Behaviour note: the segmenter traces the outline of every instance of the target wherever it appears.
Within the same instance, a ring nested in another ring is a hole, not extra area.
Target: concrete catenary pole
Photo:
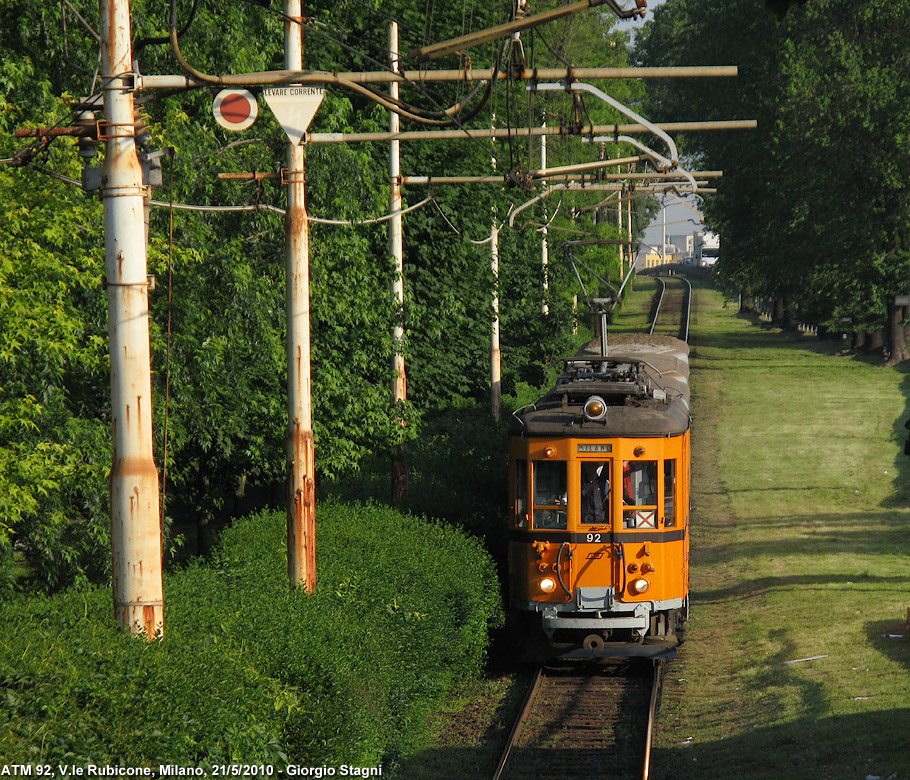
[[[491,229],[491,266],[493,277],[493,289],[492,302],[493,316],[491,330],[491,408],[493,417],[496,422],[500,422],[502,415],[502,393],[501,370],[499,284],[499,228],[494,217]]]
[[[628,247],[627,254],[631,269],[634,265],[636,261],[634,252],[632,232],[632,193],[630,192],[626,202],[627,216],[627,233]],[[634,277],[630,283],[634,286]],[[634,169],[630,166],[630,174]],[[634,288],[630,285],[630,291]]]
[[[403,315],[404,300],[403,231],[401,210],[402,206],[400,170],[400,141],[394,137],[390,142],[389,172],[390,180],[389,213],[393,215],[389,222],[389,251],[393,259],[393,276],[391,291],[396,310],[396,320],[393,331],[394,349],[392,368],[393,373],[392,398],[394,404],[404,403],[407,399],[404,348],[404,336]],[[407,499],[408,483],[408,473],[406,444],[397,445],[392,456],[392,501],[400,505]],[[399,66],[399,39],[397,22],[391,20],[388,26],[389,48],[389,64],[392,71],[397,71]],[[400,119],[397,113],[389,111],[389,130],[392,135],[400,131]],[[390,82],[390,97],[396,102],[399,97],[399,83]]]
[[[289,579],[292,587],[303,586],[307,592],[313,591],[316,584],[314,446],[312,425],[309,270],[309,228],[305,202],[305,155],[303,146],[289,142],[287,154],[286,275],[288,394],[287,466],[288,470],[287,537]],[[283,13],[293,21],[285,21],[285,65],[288,70],[299,71],[303,69],[303,55],[300,0],[285,0]]]
[[[623,201],[623,197],[624,188],[617,192],[617,218],[618,238],[621,240],[618,246],[620,266],[620,274],[621,278],[625,278],[625,248],[622,242],[624,230]]]
[[[548,303],[549,295],[548,272],[549,255],[548,250],[548,229],[546,225],[546,210],[544,213],[544,227],[542,228],[541,249],[541,257],[543,293],[543,300],[541,310],[543,315],[549,315],[549,307]],[[547,168],[547,135],[541,135],[540,158],[540,166],[543,171]],[[547,183],[544,179],[541,184],[545,188]],[[543,127],[546,127],[546,123],[543,123]]]
[[[110,480],[113,603],[120,630],[146,635],[150,640],[164,632],[161,531],[159,513],[159,482],[153,455],[147,259],[144,200],[147,195],[135,141],[130,15],[129,0],[100,0],[103,87],[107,138],[100,193],[103,205],[111,371],[113,458]]]
[[[492,208],[492,216],[490,242],[491,250],[491,267],[493,279],[492,297],[491,348],[490,370],[491,386],[491,391],[490,395],[492,416],[497,423],[501,422],[502,412],[501,353],[500,344],[499,253],[499,229],[495,207]],[[495,152],[491,158],[492,167],[495,172],[497,162]],[[495,127],[495,114],[490,117]]]

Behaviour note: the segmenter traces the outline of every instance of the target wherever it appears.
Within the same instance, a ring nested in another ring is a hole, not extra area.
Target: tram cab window
[[[533,519],[534,529],[565,529],[567,525],[567,463],[563,461],[534,461],[533,466],[533,498],[534,512]]]
[[[623,461],[623,528],[657,528],[657,461]],[[624,507],[635,507],[628,509]]]
[[[609,476],[609,462],[582,462],[581,467],[581,486],[580,490],[581,502],[581,523],[586,524],[602,524],[609,521],[609,493],[610,489]]]
[[[669,459],[664,461],[664,521],[665,527],[674,527],[676,524],[676,504],[675,500],[676,492],[676,459]]]

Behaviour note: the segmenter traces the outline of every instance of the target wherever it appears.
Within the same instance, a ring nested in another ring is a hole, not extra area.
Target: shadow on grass
[[[902,620],[900,616],[895,616],[895,621],[876,621],[866,624],[866,633],[869,643],[879,652],[890,660],[901,664],[910,672],[910,611],[908,611],[906,618]],[[907,738],[908,752],[910,754],[910,737]]]
[[[824,718],[810,715],[783,725],[755,729],[748,733],[704,742],[657,748],[652,751],[650,777],[655,780],[828,780],[832,778],[904,778],[910,774],[910,752],[906,751],[907,740],[905,726],[910,720],[910,708]],[[390,777],[399,780],[479,780],[493,775],[506,736],[491,733],[491,744],[447,747],[420,752],[403,763]],[[635,777],[634,771],[626,774],[614,766],[604,777]]]
[[[748,733],[708,742],[657,749],[652,755],[652,780],[728,780],[735,777],[739,780],[826,780],[830,778],[904,778],[910,773],[910,754],[907,750],[906,724],[910,721],[910,708],[824,718],[808,716],[783,725],[757,729]]]
[[[883,586],[893,586],[910,585],[910,576],[877,576],[864,573],[854,574],[826,574],[812,575],[794,575],[775,577],[765,577],[742,581],[730,587],[713,590],[692,590],[691,594],[694,605],[732,602],[755,599],[774,591],[798,589],[807,593],[819,590],[830,592],[830,585],[841,585],[855,589],[862,589],[866,587],[872,592]]]
[[[747,521],[743,525],[750,525],[763,532],[773,532],[773,538],[738,542],[728,537],[723,538],[717,550],[722,550],[725,560],[750,559],[758,556],[788,558],[798,555],[824,557],[839,556],[910,554],[910,522],[906,513],[862,512],[858,511],[844,514],[825,514],[787,515]],[[700,537],[701,532],[717,528],[729,528],[725,521],[712,524],[700,521],[700,526],[693,528],[693,546],[697,548],[697,552],[711,558],[715,546],[702,544]],[[857,564],[862,569],[869,564],[864,561]]]
[[[757,313],[747,311],[734,313],[732,309],[736,304],[730,303],[730,317],[747,326],[731,331],[727,326],[718,332],[709,328],[698,329],[693,339],[695,346],[738,349],[753,347],[764,349],[770,348],[799,351],[826,356],[836,356],[874,366],[883,366],[882,354],[855,352],[849,349],[849,343],[838,336],[819,337],[795,330],[783,330],[779,326],[761,318]],[[756,355],[754,359],[767,363],[767,357]],[[724,359],[717,356],[707,356],[707,360]],[[744,356],[737,356],[742,359],[749,359]]]

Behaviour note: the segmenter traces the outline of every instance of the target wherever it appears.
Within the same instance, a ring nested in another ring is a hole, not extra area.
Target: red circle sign
[[[254,95],[245,89],[225,89],[217,94],[213,103],[213,115],[219,125],[227,129],[239,131],[249,128],[255,121],[258,115],[258,104]]]

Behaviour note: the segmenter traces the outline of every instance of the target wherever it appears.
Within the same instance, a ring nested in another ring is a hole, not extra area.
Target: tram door
[[[581,461],[579,471],[579,533],[575,538],[581,543],[576,545],[571,561],[573,588],[602,588],[612,581],[611,528],[611,505],[613,500],[612,479],[612,460],[607,459]]]

